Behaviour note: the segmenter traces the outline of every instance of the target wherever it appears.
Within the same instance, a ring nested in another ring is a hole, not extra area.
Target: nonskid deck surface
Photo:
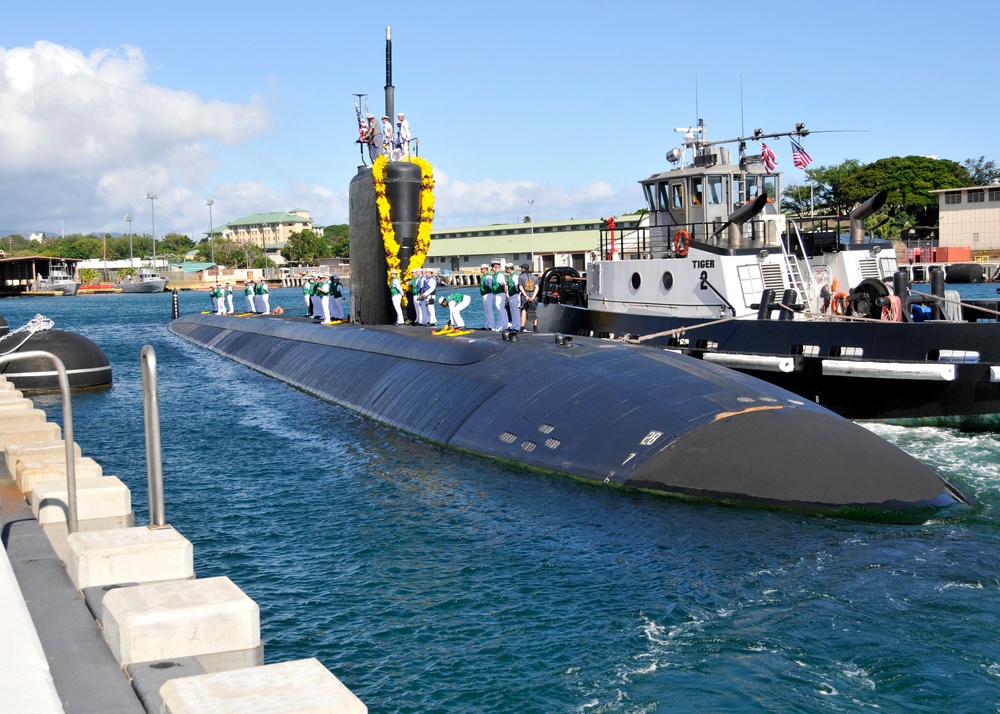
[[[351,325],[324,326],[299,317],[268,316],[264,319],[237,320],[209,314],[177,319],[169,328],[176,334],[315,395],[431,441],[497,458],[605,483],[656,490],[682,496],[786,506],[811,510],[880,509],[889,511],[946,506],[962,500],[934,472],[871,433],[795,395],[748,376],[667,351],[586,338],[559,346],[553,334],[526,334],[511,342],[485,330],[462,338],[433,335],[426,328]]]

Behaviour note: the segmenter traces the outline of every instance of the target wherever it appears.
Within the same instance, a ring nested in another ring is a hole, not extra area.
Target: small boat
[[[151,267],[139,267],[137,276],[133,279],[131,275],[126,278],[126,280],[117,284],[123,293],[158,293],[165,292],[167,283],[167,279],[160,276]]]
[[[81,285],[80,281],[74,279],[66,263],[61,262],[50,263],[47,276],[37,276],[35,282],[35,292],[60,292],[64,295],[75,295]]]
[[[540,278],[539,326],[555,332],[627,340],[673,350],[757,376],[851,419],[992,429],[1000,424],[1000,332],[995,305],[960,303],[957,293],[945,293],[943,271],[931,270],[931,293],[914,293],[890,243],[865,236],[864,221],[885,203],[885,191],[872,197],[851,211],[849,232],[804,233],[778,209],[781,178],[766,154],[747,155],[747,142],[784,137],[803,137],[809,133],[801,123],[793,131],[708,142],[702,122],[696,127],[675,130],[685,134],[684,146],[666,154],[671,167],[641,180],[648,212],[623,234],[611,218],[583,274],[567,266],[548,270]],[[733,164],[728,144],[738,144],[738,162]]]

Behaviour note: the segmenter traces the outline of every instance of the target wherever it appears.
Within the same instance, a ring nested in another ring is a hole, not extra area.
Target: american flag
[[[765,168],[769,172],[773,172],[777,164],[777,159],[775,154],[765,143],[761,143],[761,160]]]
[[[790,138],[792,149],[793,162],[795,167],[801,169],[805,169],[812,161],[812,160],[808,153],[803,149],[801,145],[794,140]]]

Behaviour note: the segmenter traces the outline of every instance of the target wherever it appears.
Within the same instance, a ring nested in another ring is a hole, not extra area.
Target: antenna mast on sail
[[[385,113],[391,123],[395,115],[394,110],[394,88],[392,84],[392,56],[391,33],[391,27],[386,27],[386,74],[385,97]]]

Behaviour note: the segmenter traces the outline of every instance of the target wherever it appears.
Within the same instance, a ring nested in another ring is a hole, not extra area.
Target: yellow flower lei
[[[401,277],[401,282],[406,283],[412,281],[412,270],[422,267],[430,245],[430,236],[434,215],[434,190],[433,168],[427,161],[418,157],[410,157],[409,161],[419,166],[421,173],[421,185],[419,211],[419,219],[413,255],[410,260],[406,271]],[[388,157],[382,154],[372,165],[372,174],[376,192],[376,202],[387,263],[387,284],[391,284],[391,270],[398,270],[400,263],[398,255],[400,246],[396,239],[391,220],[391,208],[386,194],[385,175]],[[404,290],[403,304],[407,304],[407,296]]]

